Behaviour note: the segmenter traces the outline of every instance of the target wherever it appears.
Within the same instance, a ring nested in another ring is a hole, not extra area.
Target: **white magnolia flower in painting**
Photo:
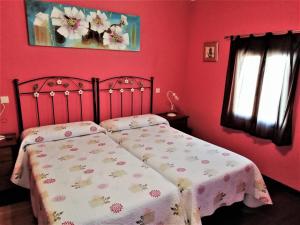
[[[107,17],[105,13],[103,11],[103,13],[99,10],[96,11],[98,12],[90,12],[90,15],[87,16],[87,20],[90,24],[91,26],[91,30],[95,31],[99,33],[102,33],[110,27],[110,23],[107,19]]]
[[[121,19],[120,22],[121,26],[124,25],[128,25],[127,18],[125,15],[121,15]]]
[[[109,49],[120,50],[124,50],[129,44],[129,37],[128,33],[123,34],[122,29],[120,26],[112,26],[110,29],[111,32],[110,33],[106,32],[104,32],[103,39],[103,45],[108,47]]]
[[[85,20],[85,16],[81,10],[79,10],[75,7],[64,7],[64,12],[55,7],[53,7],[53,9],[51,13],[52,25],[57,26],[58,26],[57,32],[66,38],[71,39],[80,39],[80,38],[88,33],[89,23]]]

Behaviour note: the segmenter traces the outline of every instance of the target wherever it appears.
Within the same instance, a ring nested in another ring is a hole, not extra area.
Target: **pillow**
[[[146,114],[142,115],[133,116],[118,118],[107,120],[104,121],[100,123],[100,126],[104,127],[107,131],[112,132],[120,131],[129,129],[133,129],[138,128],[150,126],[161,124],[164,124],[169,125],[169,123],[166,119],[154,114]]]
[[[73,137],[81,136],[90,134],[102,132],[106,131],[101,127],[95,123],[90,121],[82,121],[80,122],[75,122],[62,124],[50,125],[38,127],[30,128],[23,131],[22,136],[23,142],[26,142],[26,144],[31,144],[49,141],[52,141],[64,139],[68,138]]]

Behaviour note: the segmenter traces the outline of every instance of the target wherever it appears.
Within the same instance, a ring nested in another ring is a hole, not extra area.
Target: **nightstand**
[[[172,117],[167,116],[167,113],[159,113],[161,114],[156,114],[158,115],[166,119],[167,119],[170,124],[170,126],[176,129],[186,133],[191,135],[192,129],[188,127],[188,120],[189,116],[181,114],[177,114],[176,116]]]
[[[16,134],[3,134],[6,138],[2,140],[0,140],[0,191],[3,191],[11,188],[14,186],[11,182],[10,179],[14,165],[16,159],[17,147],[17,141]]]
[[[18,152],[18,142],[16,134],[4,134],[5,138],[4,140],[0,140],[0,206],[6,205],[30,199],[30,195],[29,190],[25,189],[13,184],[10,180]]]

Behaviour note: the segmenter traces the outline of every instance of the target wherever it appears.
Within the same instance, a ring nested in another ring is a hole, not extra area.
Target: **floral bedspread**
[[[162,225],[185,225],[187,220],[180,199],[180,195],[177,188],[158,173],[124,149],[103,133],[97,133],[84,136],[69,138],[61,140],[36,143],[27,146],[28,164],[31,177],[30,184],[34,213],[38,219],[39,224],[86,225],[141,225],[145,224]]]
[[[105,129],[101,127],[95,123],[91,121],[78,121],[80,122],[75,122],[60,124],[49,125],[45,126],[35,127],[29,128],[23,131],[21,137],[22,137],[22,141],[14,168],[13,173],[11,177],[11,181],[17,185],[26,188],[30,188],[29,178],[30,176],[28,168],[28,155],[26,151],[26,146],[37,143],[41,143],[51,141],[55,141],[75,137],[97,133],[101,132],[106,133]]]
[[[211,215],[218,207],[230,205],[235,202],[242,201],[250,207],[256,207],[265,204],[272,204],[271,200],[260,172],[254,163],[248,159],[218,146],[209,143],[181,132],[164,124],[156,125],[127,130],[121,130],[117,132],[112,132],[110,136],[138,158],[160,173],[177,186],[181,193],[183,202],[191,224],[199,224],[200,217]]]

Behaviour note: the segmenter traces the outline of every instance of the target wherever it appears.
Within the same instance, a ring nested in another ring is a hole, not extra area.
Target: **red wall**
[[[91,1],[81,0],[73,1],[67,0],[58,2],[85,7],[86,7],[131,14],[140,16],[141,20],[141,52],[133,52],[62,48],[42,47],[32,46],[28,45],[24,0],[16,0],[12,1],[1,1],[1,31],[0,36],[1,40],[0,83],[0,95],[8,95],[10,98],[10,103],[0,121],[0,133],[7,132],[15,132],[17,129],[15,103],[12,82],[13,78],[19,78],[20,81],[36,77],[50,75],[72,75],[84,78],[89,78],[93,76],[99,76],[102,78],[118,75],[135,75],[148,77],[155,76],[155,87],[161,87],[161,94],[156,94],[154,100],[154,112],[161,112],[169,108],[165,95],[166,91],[170,89],[176,91],[181,96],[182,89],[181,85],[185,69],[187,36],[185,35],[188,29],[186,25],[189,3],[180,1],[176,2],[140,1]]]
[[[300,88],[298,88],[294,115],[294,144],[287,148],[277,148],[270,142],[255,138],[241,132],[225,129],[220,126],[220,116],[222,104],[229,47],[229,42],[223,39],[225,35],[293,29],[300,29],[300,5],[298,0],[292,1],[251,1],[199,0],[194,2],[182,1],[106,1],[67,0],[61,1],[69,4],[137,15],[141,16],[141,52],[129,52],[41,47],[28,46],[27,33],[23,0],[15,1],[1,1],[1,28],[0,39],[1,43],[0,68],[0,95],[9,95],[10,103],[0,121],[0,133],[17,131],[16,115],[12,84],[12,79],[17,78],[23,80],[46,75],[72,75],[87,78],[94,76],[99,76],[103,78],[115,75],[134,75],[155,76],[155,86],[161,88],[161,94],[156,94],[154,100],[154,111],[159,112],[169,109],[165,96],[167,89],[175,90],[181,98],[182,109],[190,116],[190,125],[194,130],[194,134],[199,137],[242,154],[253,160],[265,174],[300,191],[300,119],[296,117],[300,112]],[[203,63],[202,58],[202,47],[204,41],[219,41],[220,47],[219,61],[215,63]]]
[[[186,113],[190,115],[190,124],[193,129],[196,136],[232,150],[249,158],[255,162],[264,174],[273,178],[296,189],[300,190],[300,97],[300,78],[298,84],[297,96],[294,111],[294,142],[291,147],[279,148],[267,141],[250,136],[242,132],[222,128],[220,125],[220,120],[227,66],[230,41],[224,39],[224,35],[239,34],[244,34],[256,32],[277,31],[292,29],[300,29],[300,10],[299,1],[265,1],[261,2],[257,1],[197,1],[192,4],[190,15],[190,28],[187,73],[184,84],[185,88],[184,109]],[[219,41],[219,61],[215,63],[211,63],[203,62],[202,55],[202,47],[205,41]]]

